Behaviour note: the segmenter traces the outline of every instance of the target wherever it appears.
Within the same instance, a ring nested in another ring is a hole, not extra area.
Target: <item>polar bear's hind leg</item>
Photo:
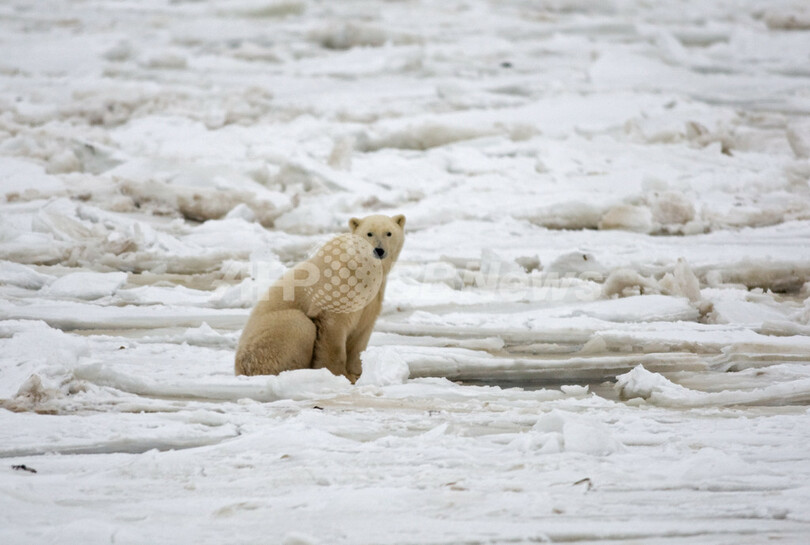
[[[237,375],[274,375],[288,370],[310,368],[316,335],[316,326],[301,310],[284,310],[271,312],[261,317],[240,340],[235,359],[235,371]]]

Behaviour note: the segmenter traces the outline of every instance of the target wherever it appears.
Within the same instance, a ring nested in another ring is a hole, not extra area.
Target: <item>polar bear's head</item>
[[[382,261],[386,273],[399,256],[404,240],[404,231],[405,219],[404,215],[398,215],[391,217],[383,215],[372,215],[361,219],[355,218],[350,219],[349,226],[352,233],[363,238],[373,246],[374,256]]]

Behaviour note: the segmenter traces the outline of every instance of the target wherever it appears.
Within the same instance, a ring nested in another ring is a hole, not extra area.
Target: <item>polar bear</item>
[[[335,375],[344,375],[354,383],[362,372],[360,354],[366,347],[375,322],[381,310],[387,275],[400,254],[404,240],[405,216],[372,215],[362,219],[354,218],[349,221],[350,233],[339,235],[326,244],[310,259],[297,265],[282,276],[254,308],[239,340],[235,358],[235,374],[240,375],[273,375],[287,370],[326,367]]]

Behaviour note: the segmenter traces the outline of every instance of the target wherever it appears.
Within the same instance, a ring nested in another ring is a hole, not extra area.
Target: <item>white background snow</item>
[[[447,1],[167,0],[122,1],[8,0],[0,12],[0,544],[485,544],[550,542],[676,544],[808,543],[810,515],[810,8],[804,0],[647,2],[640,0]],[[280,272],[344,229],[350,216],[403,213],[408,217],[406,246],[389,279],[385,308],[363,360],[365,374],[355,386],[324,371],[305,370],[274,377],[233,377],[233,350],[254,299]]]

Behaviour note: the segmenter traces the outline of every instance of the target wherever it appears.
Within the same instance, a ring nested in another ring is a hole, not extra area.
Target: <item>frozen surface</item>
[[[547,542],[677,544],[806,544],[810,526],[810,13],[804,0],[647,2],[636,0],[318,2],[306,0],[80,2],[11,0],[0,12],[0,543],[311,544],[486,544]],[[364,374],[356,386],[321,369],[250,378],[233,376],[233,352],[252,303],[274,279],[360,215],[404,213],[408,217],[405,248],[389,279],[385,307],[363,359]]]

